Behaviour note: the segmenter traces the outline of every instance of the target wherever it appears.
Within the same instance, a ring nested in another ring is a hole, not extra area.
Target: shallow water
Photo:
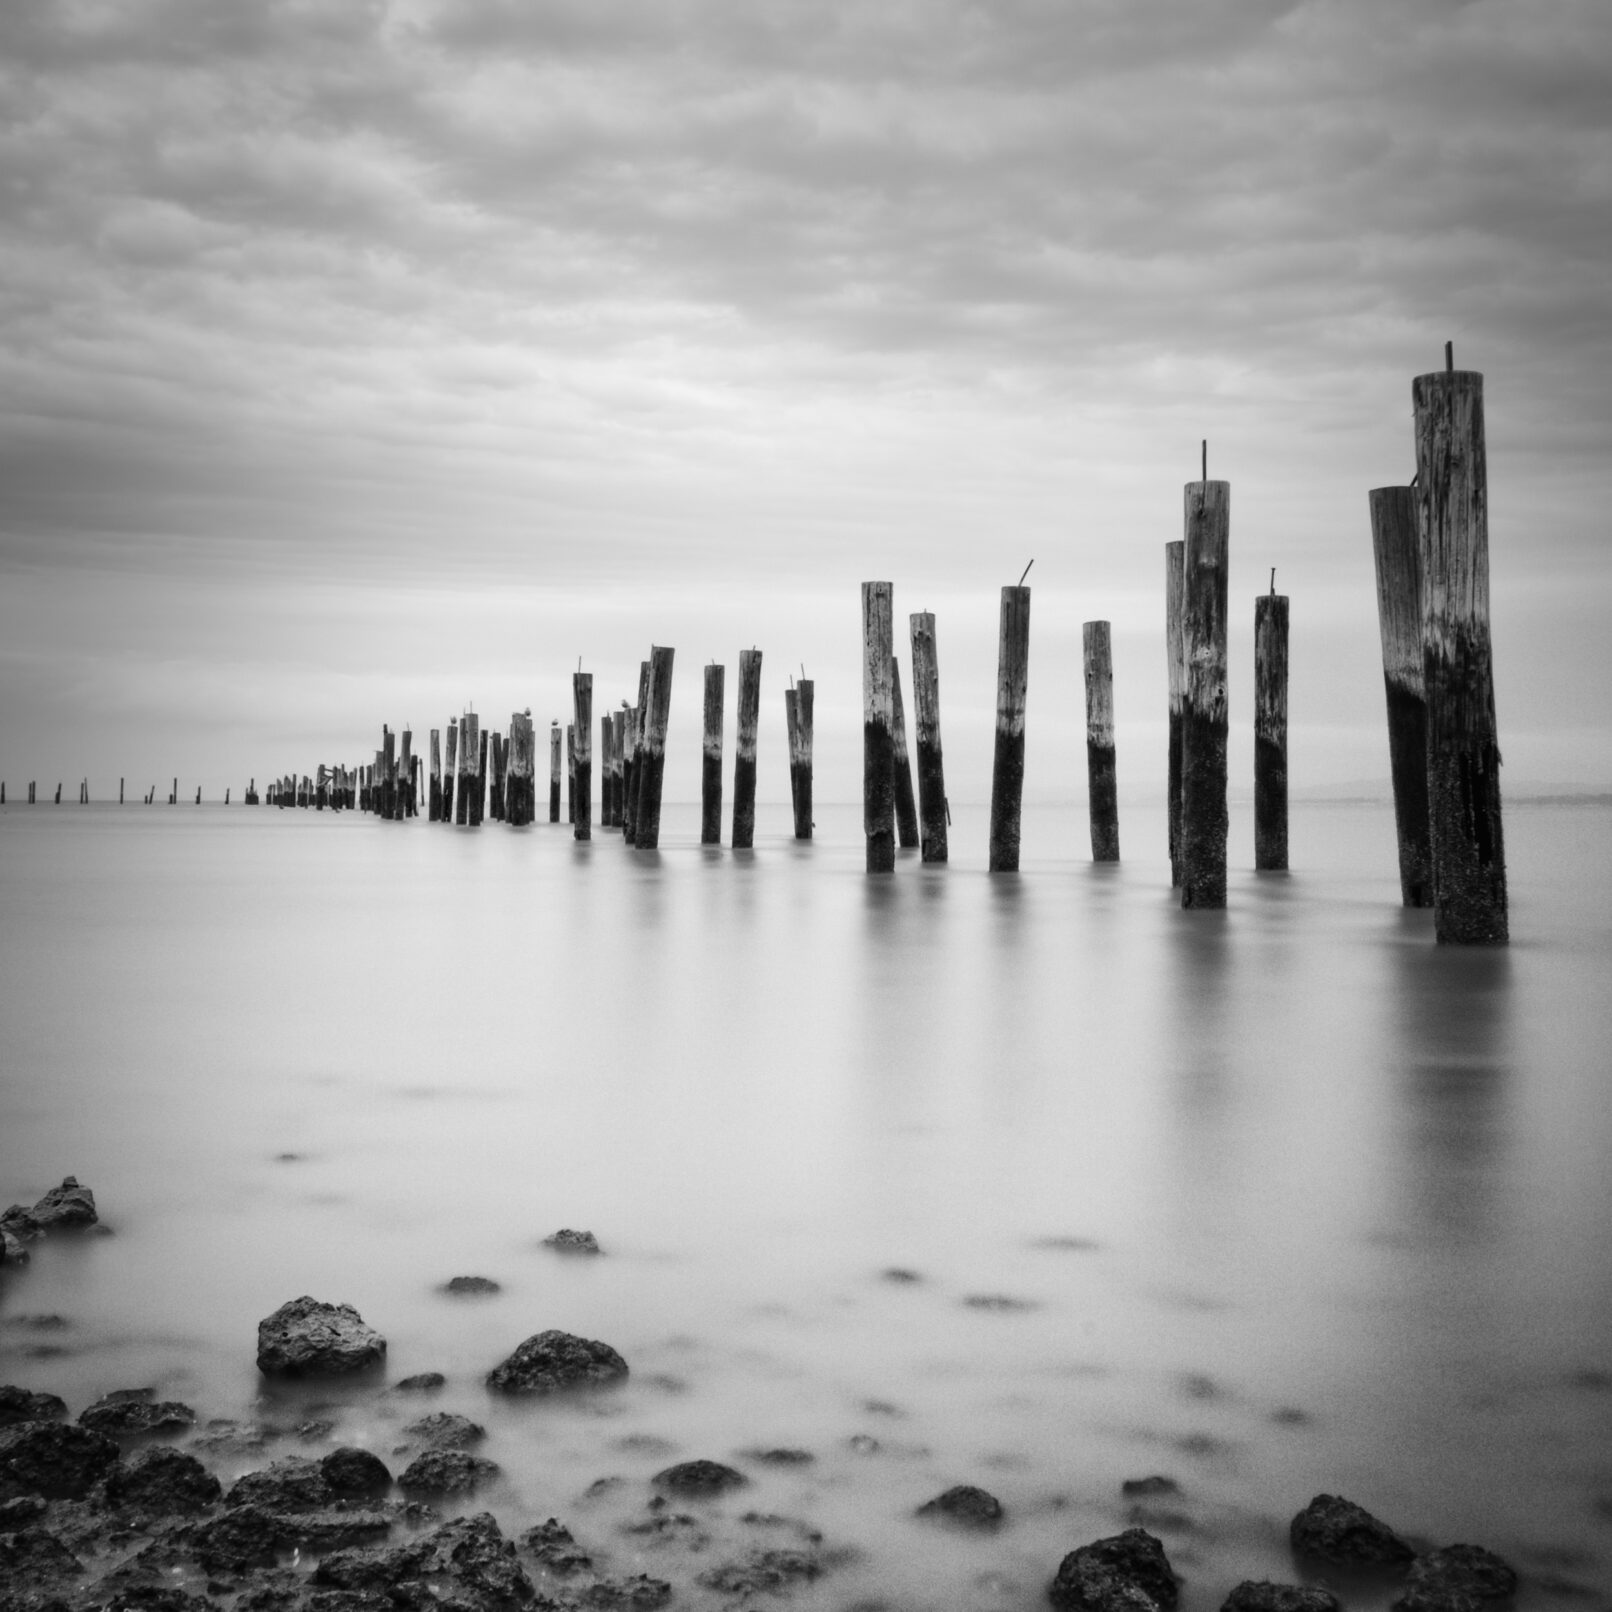
[[[762,811],[754,855],[700,850],[695,808],[669,807],[658,855],[548,827],[471,831],[272,809],[10,808],[0,814],[0,1199],[29,1201],[70,1171],[92,1186],[113,1237],[51,1242],[0,1289],[0,1380],[62,1393],[75,1413],[102,1391],[150,1383],[210,1415],[291,1425],[319,1416],[391,1460],[403,1423],[429,1407],[482,1420],[503,1481],[475,1501],[515,1525],[557,1514],[614,1569],[687,1580],[748,1543],[792,1543],[787,1527],[740,1522],[746,1510],[800,1519],[855,1555],[795,1598],[801,1606],[1037,1608],[1062,1553],[1129,1520],[1120,1481],[1160,1471],[1182,1484],[1162,1533],[1191,1612],[1209,1612],[1240,1577],[1292,1579],[1286,1521],[1316,1491],[1345,1493],[1417,1539],[1485,1543],[1525,1571],[1522,1607],[1582,1606],[1569,1590],[1612,1585],[1612,1066],[1608,807],[1508,805],[1514,944],[1502,952],[1435,947],[1428,915],[1400,911],[1387,806],[1295,806],[1293,876],[1233,874],[1227,914],[1182,914],[1171,904],[1156,815],[1126,813],[1127,863],[1093,868],[1075,812],[1032,811],[1018,879],[983,874],[984,813],[958,812],[952,867],[864,877],[858,810],[820,807],[817,842],[795,846],[783,810]],[[298,1293],[353,1304],[390,1339],[386,1381],[437,1368],[450,1382],[429,1404],[364,1385],[267,1390],[253,1367],[256,1321]],[[491,1403],[480,1377],[526,1336],[550,1326],[610,1341],[632,1365],[624,1389],[565,1403]],[[701,1514],[716,1536],[698,1555],[630,1533],[660,1466],[699,1455],[738,1463],[752,1485]],[[997,1493],[1010,1521],[991,1539],[959,1538],[914,1520],[915,1506],[958,1481]],[[561,1225],[593,1229],[607,1257],[566,1260],[541,1245]],[[439,1291],[453,1274],[490,1275],[504,1291],[471,1301]],[[780,1445],[811,1450],[810,1465],[769,1468],[743,1453]],[[209,1451],[226,1476],[282,1451]]]

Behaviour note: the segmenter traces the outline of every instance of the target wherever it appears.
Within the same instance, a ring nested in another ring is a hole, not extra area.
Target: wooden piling
[[[567,781],[566,793],[567,823],[574,827],[576,820],[576,736],[574,721],[567,724],[565,729],[566,743]]]
[[[455,805],[455,823],[459,826],[473,826],[476,820],[473,815],[480,784],[479,772],[481,752],[479,718],[475,712],[461,714],[459,721],[459,766]]]
[[[1111,642],[1111,625],[1107,620],[1083,623],[1083,666],[1086,704],[1088,793],[1092,859],[1096,862],[1116,862],[1120,860]]]
[[[938,665],[935,619],[931,612],[917,612],[909,617],[915,707],[914,726],[922,861],[944,863],[948,860],[948,827],[939,708]]]
[[[562,737],[560,725],[556,722],[551,724],[550,749],[549,823],[554,824],[560,822]]]
[[[590,840],[592,827],[592,674],[580,671],[573,674],[575,805],[573,816],[574,838],[580,841]]]
[[[722,798],[722,762],[725,686],[725,666],[713,663],[704,668],[701,815],[701,845],[721,845],[720,827]]]
[[[1274,572],[1271,592],[1255,599],[1255,870],[1285,872],[1288,868],[1288,793],[1287,760],[1289,599],[1274,593]]]
[[[602,712],[598,722],[598,792],[599,804],[598,819],[600,828],[609,828],[612,820],[612,790],[611,767],[612,727],[611,713]]]
[[[798,695],[792,682],[784,693],[786,736],[789,767],[792,820],[798,828],[799,814],[799,755],[798,732]]]
[[[1168,688],[1167,832],[1172,888],[1181,884],[1180,847],[1183,727],[1185,676],[1183,623],[1184,593],[1184,540],[1165,543],[1166,591],[1166,640]]]
[[[1229,482],[1200,480],[1186,484],[1184,491],[1185,521],[1182,622],[1184,679],[1180,851],[1182,908],[1219,909],[1226,905],[1227,795],[1227,602],[1229,534]]]
[[[657,849],[661,814],[665,749],[672,684],[674,649],[654,645],[651,651],[647,709],[644,738],[640,753],[641,780],[635,842],[639,849]]]
[[[1020,852],[1030,613],[1030,590],[1022,584],[1001,589],[998,680],[990,821],[989,872],[1018,872]]]
[[[458,759],[458,719],[450,719],[447,727],[445,767],[443,782],[442,809],[442,821],[451,824],[455,821]]]
[[[391,729],[383,724],[383,742],[379,767],[379,800],[376,806],[377,815],[388,822],[397,816],[397,773],[396,738]]]
[[[178,797],[177,786],[177,777],[174,777],[173,784],[169,804],[176,805]],[[58,786],[58,801],[59,799],[60,786]]]
[[[647,660],[640,662],[640,678],[636,705],[627,708],[626,730],[627,744],[624,772],[623,826],[624,842],[629,845],[635,844],[639,793],[641,781],[639,765],[647,710],[650,664]]]
[[[1422,572],[1414,488],[1398,486],[1373,489],[1368,495],[1373,544],[1402,904],[1414,908],[1434,906],[1428,799],[1428,734],[1423,661]]]
[[[863,794],[867,873],[893,872],[895,866],[893,717],[892,668],[892,634],[893,584],[885,580],[862,583],[862,606],[864,722],[864,769]]]
[[[511,716],[511,745],[512,751],[506,801],[507,820],[514,826],[530,826],[535,819],[535,729],[529,710]]]
[[[119,801],[120,806],[124,805],[125,783],[125,779],[120,776]],[[3,784],[0,784],[0,804],[3,804]]]
[[[796,840],[809,840],[813,837],[814,699],[814,681],[803,676],[796,684],[795,758],[794,831]]]
[[[32,806],[36,803],[36,781],[30,781],[28,785],[28,804]]]
[[[733,849],[752,849],[754,839],[756,777],[762,653],[758,648],[739,652],[739,682],[735,758],[735,775],[731,841]]]
[[[429,753],[430,761],[428,808],[428,822],[440,822],[442,811],[442,763],[440,730],[433,727],[430,731]]]
[[[398,781],[395,803],[395,815],[399,821],[414,815],[414,759],[412,753],[412,729],[406,728],[401,731],[399,742]]]
[[[612,736],[612,778],[614,803],[612,827],[620,831],[624,827],[627,789],[626,756],[632,715],[624,706],[611,714]]]
[[[1500,762],[1492,675],[1483,376],[1479,372],[1455,370],[1448,346],[1445,371],[1417,376],[1412,389],[1417,461],[1416,504],[1422,579],[1423,679],[1428,721],[1427,780],[1436,939],[1449,944],[1505,944],[1510,937],[1499,775]]]
[[[900,848],[917,848],[921,843],[907,739],[904,705],[898,659],[892,655],[891,678],[892,721],[892,760],[898,843]]]

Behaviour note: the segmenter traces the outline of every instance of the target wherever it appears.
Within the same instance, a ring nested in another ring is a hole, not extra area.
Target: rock
[[[485,1513],[445,1522],[430,1535],[395,1547],[340,1550],[325,1556],[314,1573],[315,1583],[351,1593],[386,1596],[381,1605],[428,1608],[439,1604],[435,1589],[448,1591],[440,1605],[485,1608],[510,1607],[533,1601],[534,1590],[509,1543],[490,1514]]]
[[[655,1474],[651,1481],[657,1489],[686,1497],[711,1497],[745,1485],[749,1481],[742,1473],[721,1463],[705,1459],[697,1459],[670,1466]]]
[[[745,1452],[748,1458],[762,1464],[782,1466],[793,1466],[811,1464],[815,1459],[814,1455],[808,1450],[790,1447],[777,1447]]]
[[[33,1392],[11,1385],[0,1386],[0,1428],[28,1422],[53,1421],[65,1418],[67,1410],[65,1402],[54,1394]]]
[[[20,1494],[37,1494],[50,1499],[81,1499],[118,1459],[118,1446],[112,1439],[85,1428],[53,1422],[25,1422],[0,1431],[0,1500]]]
[[[8,1226],[0,1225],[0,1267],[26,1265],[30,1260],[31,1256],[22,1239],[16,1235]]]
[[[1338,1565],[1401,1570],[1414,1558],[1414,1550],[1390,1528],[1350,1500],[1321,1493],[1291,1520],[1290,1543],[1296,1555]]]
[[[320,1510],[331,1505],[336,1497],[328,1483],[320,1463],[306,1457],[293,1455],[272,1463],[269,1467],[248,1473],[237,1480],[225,1497],[226,1507],[257,1506],[278,1513]]]
[[[623,1578],[600,1578],[583,1592],[578,1605],[598,1612],[650,1612],[666,1604],[673,1597],[670,1583],[641,1574]]]
[[[13,1533],[34,1523],[45,1514],[48,1508],[47,1503],[43,1498],[33,1495],[22,1495],[0,1503],[0,1534]]]
[[[1466,1612],[1466,1605],[1507,1598],[1515,1593],[1518,1575],[1501,1557],[1481,1547],[1458,1544],[1418,1556],[1409,1567],[1405,1593],[1390,1612]]]
[[[896,1285],[910,1285],[922,1282],[923,1278],[917,1271],[903,1267],[890,1267],[880,1273],[881,1280]]]
[[[555,1519],[551,1518],[520,1535],[520,1543],[534,1558],[551,1572],[564,1576],[592,1567],[592,1557],[578,1547],[570,1531]]]
[[[585,1230],[579,1231],[568,1228],[562,1228],[544,1239],[544,1244],[560,1253],[586,1255],[599,1255],[602,1251],[593,1233]]]
[[[196,1420],[195,1411],[181,1402],[157,1401],[152,1388],[113,1391],[84,1410],[77,1419],[79,1425],[113,1436],[126,1436],[168,1429],[175,1430],[193,1425]]]
[[[937,1517],[959,1526],[978,1529],[997,1527],[1003,1519],[1003,1509],[998,1499],[983,1489],[969,1485],[957,1485],[919,1506],[916,1513],[919,1517]]]
[[[446,1381],[444,1374],[432,1371],[412,1375],[401,1380],[393,1385],[394,1390],[400,1392],[428,1392],[442,1388]]]
[[[403,1432],[433,1448],[452,1449],[465,1449],[486,1437],[485,1428],[459,1413],[435,1412],[406,1425]]]
[[[500,1470],[494,1462],[456,1449],[428,1449],[406,1467],[397,1480],[400,1487],[408,1492],[438,1494],[469,1493],[498,1474]]]
[[[1160,1541],[1144,1530],[1133,1528],[1079,1548],[1065,1556],[1047,1593],[1052,1604],[1066,1612],[1173,1612],[1178,1600],[1177,1582]]]
[[[493,1295],[502,1291],[500,1284],[490,1278],[474,1275],[452,1277],[445,1285],[444,1291],[453,1295]]]
[[[605,1384],[627,1376],[628,1364],[613,1348],[601,1342],[581,1338],[558,1330],[548,1330],[525,1340],[508,1358],[490,1371],[486,1379],[487,1386],[507,1393],[544,1394],[565,1388]]]
[[[293,1544],[319,1554],[332,1549],[356,1546],[381,1538],[390,1531],[393,1520],[383,1512],[371,1509],[345,1509],[340,1504],[332,1508],[275,1514],[283,1535]]]
[[[1002,1294],[976,1294],[965,1296],[962,1302],[965,1306],[973,1309],[997,1313],[1017,1313],[1029,1311],[1037,1307],[1033,1302],[1012,1295]]]
[[[506,1539],[490,1513],[452,1519],[430,1536],[429,1542],[441,1567],[480,1601],[504,1606],[531,1600],[535,1591],[518,1560],[514,1544]]]
[[[755,1550],[739,1560],[722,1564],[699,1575],[697,1582],[724,1595],[744,1596],[785,1590],[791,1585],[810,1581],[820,1577],[824,1569],[821,1559],[813,1553],[795,1549],[778,1548]]]
[[[1152,1475],[1141,1479],[1125,1480],[1121,1484],[1122,1495],[1128,1498],[1154,1497],[1164,1495],[1175,1495],[1180,1492],[1179,1485],[1171,1478],[1160,1475]]]
[[[1319,1587],[1279,1584],[1266,1581],[1244,1581],[1233,1588],[1222,1605],[1221,1612],[1341,1612],[1341,1604],[1333,1594]]]
[[[306,1295],[290,1301],[258,1324],[257,1368],[266,1375],[295,1377],[346,1373],[381,1363],[386,1353],[386,1339],[364,1323],[357,1310],[348,1305],[327,1305]]]
[[[79,1576],[84,1570],[82,1564],[56,1536],[40,1527],[27,1527],[16,1532],[0,1536],[0,1582],[38,1587],[46,1583]]]
[[[0,1214],[0,1225],[21,1243],[54,1231],[81,1230],[97,1223],[98,1217],[92,1191],[81,1185],[74,1176],[67,1176],[59,1187],[50,1189],[30,1210],[14,1204]]]
[[[290,1536],[277,1517],[259,1506],[244,1504],[196,1526],[189,1536],[189,1547],[192,1555],[210,1573],[241,1573],[260,1566],[272,1566],[290,1545]]]
[[[359,1447],[341,1446],[324,1456],[319,1465],[327,1486],[335,1494],[342,1497],[381,1495],[392,1486],[392,1475],[383,1461],[372,1453]]]
[[[315,1583],[345,1590],[371,1590],[388,1593],[407,1583],[420,1579],[430,1569],[434,1554],[427,1540],[413,1540],[399,1546],[345,1548],[330,1552],[322,1558],[313,1576]],[[404,1605],[408,1600],[399,1597]]]
[[[153,1446],[141,1451],[127,1463],[116,1464],[107,1476],[106,1491],[109,1502],[159,1516],[199,1510],[217,1501],[221,1495],[220,1481],[192,1455],[168,1446]]]
[[[206,1597],[189,1594],[174,1585],[143,1582],[119,1585],[112,1597],[105,1602],[105,1612],[216,1612],[216,1603]]]

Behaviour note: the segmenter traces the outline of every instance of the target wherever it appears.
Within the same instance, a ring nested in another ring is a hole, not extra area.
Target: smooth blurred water
[[[70,1171],[94,1188],[112,1237],[48,1244],[0,1289],[0,1380],[63,1393],[74,1412],[106,1389],[152,1384],[211,1415],[298,1422],[333,1404],[337,1439],[392,1453],[401,1423],[426,1408],[460,1409],[486,1423],[504,1481],[476,1501],[519,1523],[557,1515],[616,1568],[687,1580],[690,1562],[622,1531],[670,1459],[735,1460],[754,1482],[716,1515],[758,1510],[804,1520],[858,1555],[795,1598],[803,1606],[1035,1608],[1062,1553],[1128,1521],[1120,1481],[1162,1471],[1185,1490],[1164,1536],[1190,1612],[1215,1607],[1240,1577],[1292,1579],[1286,1521],[1316,1491],[1346,1493],[1414,1537],[1488,1544],[1525,1571],[1524,1607],[1577,1606],[1568,1589],[1612,1584],[1612,860],[1612,809],[1509,805],[1513,945],[1501,951],[1436,948],[1428,915],[1400,911],[1388,806],[1296,806],[1292,876],[1234,874],[1226,914],[1180,913],[1171,901],[1157,815],[1125,814],[1126,863],[1094,868],[1077,811],[1030,813],[1021,876],[984,874],[984,813],[958,813],[952,867],[864,877],[858,810],[821,807],[815,844],[792,843],[784,810],[763,811],[754,854],[701,850],[694,807],[669,807],[656,855],[556,828],[463,830],[267,808],[7,808],[0,816],[0,1200],[29,1202]],[[352,1303],[390,1339],[387,1380],[439,1368],[451,1381],[431,1406],[355,1385],[268,1391],[253,1367],[256,1321],[296,1294]],[[552,1326],[610,1341],[633,1368],[620,1393],[551,1404],[490,1403],[480,1377],[524,1337]],[[997,1493],[1010,1524],[985,1541],[944,1534],[913,1519],[916,1505],[958,1481]],[[607,1257],[564,1260],[540,1242],[561,1225],[594,1230]],[[471,1302],[438,1291],[453,1274],[491,1275],[504,1292]],[[769,1469],[742,1453],[783,1444],[813,1451],[812,1465]],[[628,1480],[602,1499],[581,1497],[603,1475]],[[209,1456],[228,1472],[269,1457]]]

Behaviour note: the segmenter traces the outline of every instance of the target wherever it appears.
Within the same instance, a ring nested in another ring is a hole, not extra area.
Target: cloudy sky
[[[602,706],[631,695],[651,641],[678,649],[668,790],[697,794],[698,666],[764,649],[763,795],[786,799],[781,690],[802,663],[818,683],[820,796],[851,799],[859,786],[859,581],[891,578],[898,612],[936,611],[950,786],[959,799],[987,794],[998,590],[1034,558],[1028,797],[1076,798],[1083,788],[1079,623],[1113,620],[1121,782],[1144,787],[1163,773],[1162,557],[1207,436],[1211,474],[1232,482],[1234,771],[1248,767],[1253,601],[1273,567],[1292,604],[1295,785],[1387,777],[1366,492],[1412,472],[1410,381],[1444,356],[1486,374],[1497,695],[1509,787],[1612,783],[1612,467],[1612,9],[1602,0],[995,0],[439,0],[43,0],[0,7],[0,775],[9,781],[224,785],[373,751],[382,721],[424,730],[463,708],[560,716],[579,655]]]

